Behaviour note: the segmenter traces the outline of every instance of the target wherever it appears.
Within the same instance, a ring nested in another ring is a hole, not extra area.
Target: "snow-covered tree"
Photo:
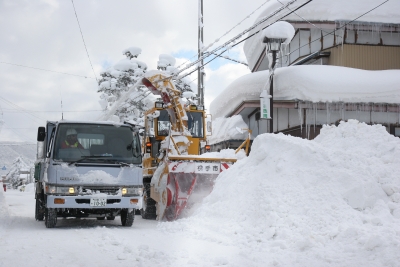
[[[29,169],[28,165],[21,157],[17,157],[12,164],[12,165],[9,172],[6,176],[6,179],[11,183],[13,187],[16,187],[20,185],[19,182],[20,184],[19,176],[20,178],[20,171]]]
[[[113,110],[113,114],[119,117],[120,121],[128,121],[135,124],[142,124],[143,120],[143,115],[145,111],[153,106],[158,96],[153,95],[146,87],[137,84],[143,76],[147,69],[147,65],[136,59],[141,52],[141,48],[131,47],[122,52],[127,58],[120,61],[108,70],[101,73],[102,78],[99,82],[99,88],[98,92],[102,92],[100,103],[105,111],[107,109]],[[157,63],[157,69],[172,75],[179,71],[174,66],[176,62],[175,58],[166,54],[161,54]],[[187,80],[174,80],[177,89],[188,95],[193,99],[194,94],[192,91],[190,84]],[[133,86],[134,90],[130,90]]]
[[[98,92],[102,93],[100,97],[101,99],[101,104],[104,109],[111,106],[114,102],[120,99],[121,95],[129,90],[131,86],[135,84],[141,76],[145,73],[147,69],[147,65],[143,62],[136,59],[141,52],[141,49],[136,47],[131,47],[121,52],[123,53],[127,58],[121,60],[112,67],[105,71],[100,74],[101,78],[99,81],[99,87]]]

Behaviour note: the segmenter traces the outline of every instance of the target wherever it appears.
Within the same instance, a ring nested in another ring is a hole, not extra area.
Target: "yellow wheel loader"
[[[203,108],[193,104],[186,104],[182,101],[181,92],[177,90],[171,78],[158,71],[153,71],[146,74],[142,82],[153,94],[161,96],[162,102],[156,102],[154,107],[145,113],[145,126],[143,148],[144,155],[143,159],[144,187],[142,217],[146,219],[169,220],[169,221],[177,219],[181,216],[185,209],[201,201],[205,196],[211,192],[215,181],[220,172],[226,169],[235,162],[236,158],[214,158],[201,155],[201,144],[206,143],[207,127],[211,132],[211,120],[207,121]]]

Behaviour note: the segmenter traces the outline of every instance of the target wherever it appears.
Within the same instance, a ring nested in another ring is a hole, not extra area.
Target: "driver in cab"
[[[78,148],[82,149],[84,148],[79,142],[77,138],[77,132],[75,129],[71,128],[67,130],[66,134],[66,138],[61,144],[61,149],[70,148]]]

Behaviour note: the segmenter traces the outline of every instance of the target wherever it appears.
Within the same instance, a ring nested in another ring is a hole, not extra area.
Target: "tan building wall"
[[[348,67],[369,70],[379,70],[396,69],[400,69],[400,47],[390,46],[381,46],[359,45],[355,45],[346,44],[335,47],[323,51],[330,51],[331,53],[327,63],[329,65]]]

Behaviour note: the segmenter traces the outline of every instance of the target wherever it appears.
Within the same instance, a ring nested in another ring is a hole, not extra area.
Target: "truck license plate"
[[[106,198],[91,198],[90,201],[90,206],[97,207],[106,206],[107,200],[106,202]]]

